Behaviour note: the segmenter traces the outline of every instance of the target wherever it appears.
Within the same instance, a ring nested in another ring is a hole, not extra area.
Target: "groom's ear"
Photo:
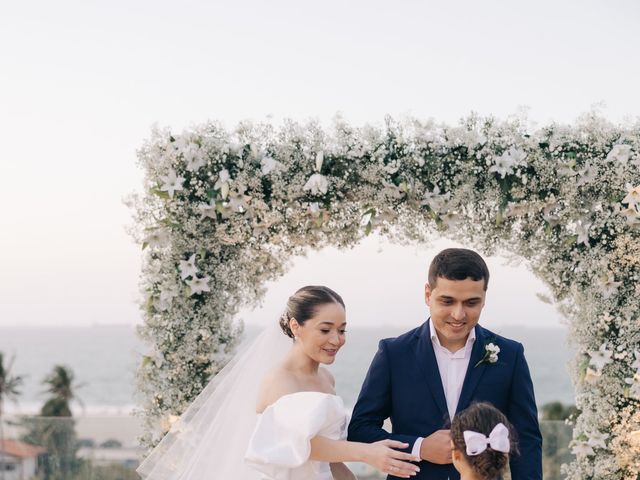
[[[425,298],[425,302],[427,306],[430,306],[431,290],[429,283],[430,282],[426,282],[425,285],[424,290]]]

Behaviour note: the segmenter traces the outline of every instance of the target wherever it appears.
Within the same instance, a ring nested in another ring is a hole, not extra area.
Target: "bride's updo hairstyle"
[[[291,338],[295,338],[289,324],[291,319],[295,318],[298,324],[302,325],[316,314],[318,307],[335,302],[345,308],[345,305],[340,295],[326,286],[305,286],[296,291],[287,301],[286,310],[279,319],[280,326],[285,334]]]
[[[492,480],[496,478],[506,469],[510,454],[517,454],[517,446],[515,430],[502,412],[489,403],[479,402],[473,404],[455,416],[452,422],[450,431],[454,448],[460,452],[466,462],[481,480]],[[488,444],[486,450],[476,455],[468,455],[464,435],[465,431],[479,432],[488,438],[492,431],[500,423],[504,424],[509,432],[510,453],[509,454],[494,450]]]

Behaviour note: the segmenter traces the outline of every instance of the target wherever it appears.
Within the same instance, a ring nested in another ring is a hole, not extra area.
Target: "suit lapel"
[[[485,353],[485,345],[486,339],[482,328],[476,325],[475,329],[476,333],[476,339],[473,346],[470,360],[465,377],[458,404],[456,409],[456,413],[468,407],[474,392],[486,368],[486,362],[476,366],[482,359]]]
[[[416,362],[427,382],[427,384],[436,404],[441,412],[443,419],[449,417],[444,391],[430,335],[429,319],[417,332],[418,336],[415,348]]]

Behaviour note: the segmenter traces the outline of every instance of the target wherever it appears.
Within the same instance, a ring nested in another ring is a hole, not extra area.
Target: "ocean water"
[[[553,401],[560,401],[564,403],[574,403],[574,392],[567,365],[572,355],[567,344],[567,331],[562,328],[547,328],[507,327],[491,330],[496,333],[519,341],[524,344],[526,358],[531,371],[537,403],[541,405]],[[357,398],[361,386],[372,358],[377,350],[378,341],[382,338],[394,337],[405,332],[408,328],[349,329],[348,340],[331,369],[336,379],[336,390],[345,400],[346,405],[353,406]]]
[[[46,399],[42,382],[56,364],[66,365],[73,370],[78,385],[77,394],[83,405],[75,404],[74,410],[78,413],[101,415],[128,413],[136,405],[135,390],[135,370],[147,348],[137,336],[132,326],[94,326],[88,327],[26,328],[0,328],[0,351],[8,358],[16,356],[12,373],[25,376],[22,392],[17,403],[6,403],[8,412],[29,414],[37,411]],[[567,363],[571,356],[567,342],[567,330],[560,328],[505,327],[491,330],[523,343],[533,379],[538,405],[557,400],[566,403],[573,403],[574,395],[568,372]],[[354,405],[362,382],[380,339],[399,335],[411,327],[354,328],[348,330],[346,343],[331,369],[336,379],[336,392],[343,397],[347,406]],[[260,331],[254,327],[248,327],[246,334],[248,342]]]

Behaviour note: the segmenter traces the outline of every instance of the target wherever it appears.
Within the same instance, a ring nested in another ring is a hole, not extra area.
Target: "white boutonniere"
[[[483,357],[474,367],[474,368],[484,363],[495,364],[498,360],[498,355],[500,351],[500,347],[493,343],[494,342],[490,342],[485,344],[485,353]]]

